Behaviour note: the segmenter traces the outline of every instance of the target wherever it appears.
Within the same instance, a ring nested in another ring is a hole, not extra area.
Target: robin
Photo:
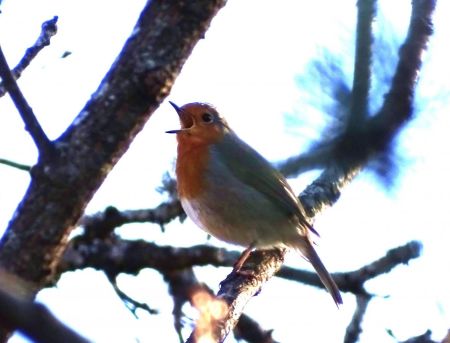
[[[320,259],[314,248],[310,237],[312,233],[318,234],[306,219],[304,208],[282,174],[278,171],[261,155],[237,136],[217,110],[210,104],[194,102],[180,107],[170,102],[180,117],[181,129],[166,132],[176,134],[178,143],[176,169],[178,193],[182,206],[188,216],[201,228],[216,238],[229,243],[247,247],[235,266],[236,270],[241,267],[252,250],[279,247],[293,248],[302,254],[313,266],[322,282],[333,298],[337,305],[342,304],[342,299],[337,286]]]

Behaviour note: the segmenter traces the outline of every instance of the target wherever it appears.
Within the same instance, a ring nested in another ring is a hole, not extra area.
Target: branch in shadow
[[[60,272],[91,267],[116,275],[120,273],[136,274],[144,268],[154,268],[163,274],[170,287],[170,292],[174,299],[174,319],[175,327],[181,338],[181,306],[192,297],[192,292],[205,285],[200,284],[193,274],[191,267],[208,265],[232,267],[240,253],[210,246],[202,245],[186,248],[162,247],[150,242],[121,240],[114,235],[104,240],[96,239],[90,242],[75,237],[71,242],[59,266]],[[274,275],[288,280],[295,281],[316,287],[323,288],[322,284],[315,273],[288,267],[283,267],[278,271],[282,264],[285,251],[254,251],[240,274],[233,272],[222,282],[218,297],[223,300],[232,308],[243,306],[253,296],[259,292],[266,280]],[[407,264],[412,259],[416,258],[420,255],[421,247],[420,243],[413,241],[402,246],[389,250],[386,255],[375,261],[354,271],[332,274],[341,291],[354,294],[362,300],[369,302],[371,296],[364,288],[365,282],[382,274],[387,273],[400,264]],[[238,322],[239,316],[232,317],[234,312],[226,312],[226,321],[228,326],[222,327],[214,332],[214,337],[219,340],[225,336]],[[363,312],[361,307],[354,317],[352,327],[348,329],[348,337],[353,337],[357,331],[356,319],[362,319]],[[245,295],[244,299],[241,294]]]
[[[52,314],[44,305],[17,298],[0,289],[0,322],[3,327],[7,327],[11,329],[17,329],[26,336],[36,342],[47,343],[57,342],[78,343],[87,343],[87,340],[66,326],[56,318]]]

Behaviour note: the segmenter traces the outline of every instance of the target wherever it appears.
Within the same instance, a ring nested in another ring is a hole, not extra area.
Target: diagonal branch
[[[59,259],[67,244],[67,237],[78,221],[85,207],[112,168],[126,151],[134,138],[169,92],[175,79],[195,45],[203,36],[215,14],[226,2],[222,0],[191,2],[181,2],[173,0],[157,1],[148,1],[137,22],[133,34],[128,40],[98,89],[72,124],[55,142],[57,149],[54,157],[47,163],[40,162],[33,168],[30,186],[0,242],[0,264],[7,266],[10,271],[36,283],[36,290],[52,281]]]
[[[31,62],[44,47],[49,45],[51,37],[55,35],[57,31],[57,27],[56,24],[58,19],[57,15],[51,19],[43,23],[41,27],[41,32],[39,36],[34,45],[26,50],[25,54],[16,66],[11,72],[15,80],[19,78],[24,70],[29,66]],[[0,97],[4,96],[7,93],[2,81],[0,84]]]
[[[199,282],[191,267],[184,269],[163,272],[165,281],[169,284],[169,291],[174,300],[174,309],[173,311],[175,328],[182,343],[184,341],[181,334],[182,324],[182,305],[187,302],[195,306],[195,298],[199,293],[204,292],[213,297],[213,291],[206,285]],[[247,315],[243,314],[240,318],[234,331],[235,337],[239,340],[244,340],[250,343],[276,343],[271,336],[271,330],[265,330],[255,321]]]
[[[25,98],[17,84],[15,79],[10,70],[2,50],[0,46],[0,74],[5,88],[9,93],[25,125],[26,130],[29,132],[34,142],[37,147],[41,157],[49,157],[53,150],[53,146],[40,125],[32,109]]]
[[[197,1],[155,0],[146,3],[131,35],[96,91],[66,131],[54,142],[56,149],[49,160],[39,160],[32,170],[30,185],[0,241],[0,264],[10,271],[34,285],[28,290],[31,298],[41,289],[56,281],[58,262],[67,245],[69,235],[77,223],[89,201],[147,121],[169,93],[176,77],[196,44],[204,35],[216,13],[225,5],[226,0],[201,0]],[[0,330],[0,342],[9,332]],[[9,81],[14,80],[8,68]],[[152,147],[155,153],[158,147]]]
[[[240,273],[233,272],[227,276],[227,278],[221,282],[219,291],[217,297],[224,300],[228,306],[225,314],[221,320],[217,321],[212,329],[215,341],[222,342],[234,328],[237,324],[242,313],[247,303],[259,292],[262,287],[281,267],[284,261],[285,250],[275,249],[268,251],[256,251],[251,254]],[[190,338],[187,342],[195,342],[195,338],[192,334]]]
[[[78,343],[87,343],[88,341],[66,326],[61,322],[43,305],[29,301],[16,298],[1,289],[0,290],[0,323],[10,328],[17,329],[26,336],[36,342],[48,343],[55,342]]]

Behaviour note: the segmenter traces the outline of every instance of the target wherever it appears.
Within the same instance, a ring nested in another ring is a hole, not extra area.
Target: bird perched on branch
[[[293,248],[302,254],[313,266],[322,282],[333,298],[337,305],[342,304],[342,299],[337,286],[321,261],[312,244],[310,234],[316,232],[306,219],[303,207],[284,177],[265,159],[236,135],[224,119],[213,106],[203,103],[190,103],[180,107],[170,102],[180,117],[181,129],[168,131],[176,134],[178,143],[176,169],[178,193],[183,208],[189,217],[206,232],[223,241],[247,247],[236,264],[235,269],[239,270],[252,250],[279,247]]]

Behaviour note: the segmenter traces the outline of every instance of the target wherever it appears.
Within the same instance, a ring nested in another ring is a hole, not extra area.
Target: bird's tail
[[[303,256],[311,263],[318,275],[321,281],[325,287],[331,295],[337,306],[341,305],[343,303],[341,295],[339,290],[336,284],[322,262],[320,258],[311,243],[306,239],[302,237],[301,243],[296,245],[295,248],[300,251]]]

